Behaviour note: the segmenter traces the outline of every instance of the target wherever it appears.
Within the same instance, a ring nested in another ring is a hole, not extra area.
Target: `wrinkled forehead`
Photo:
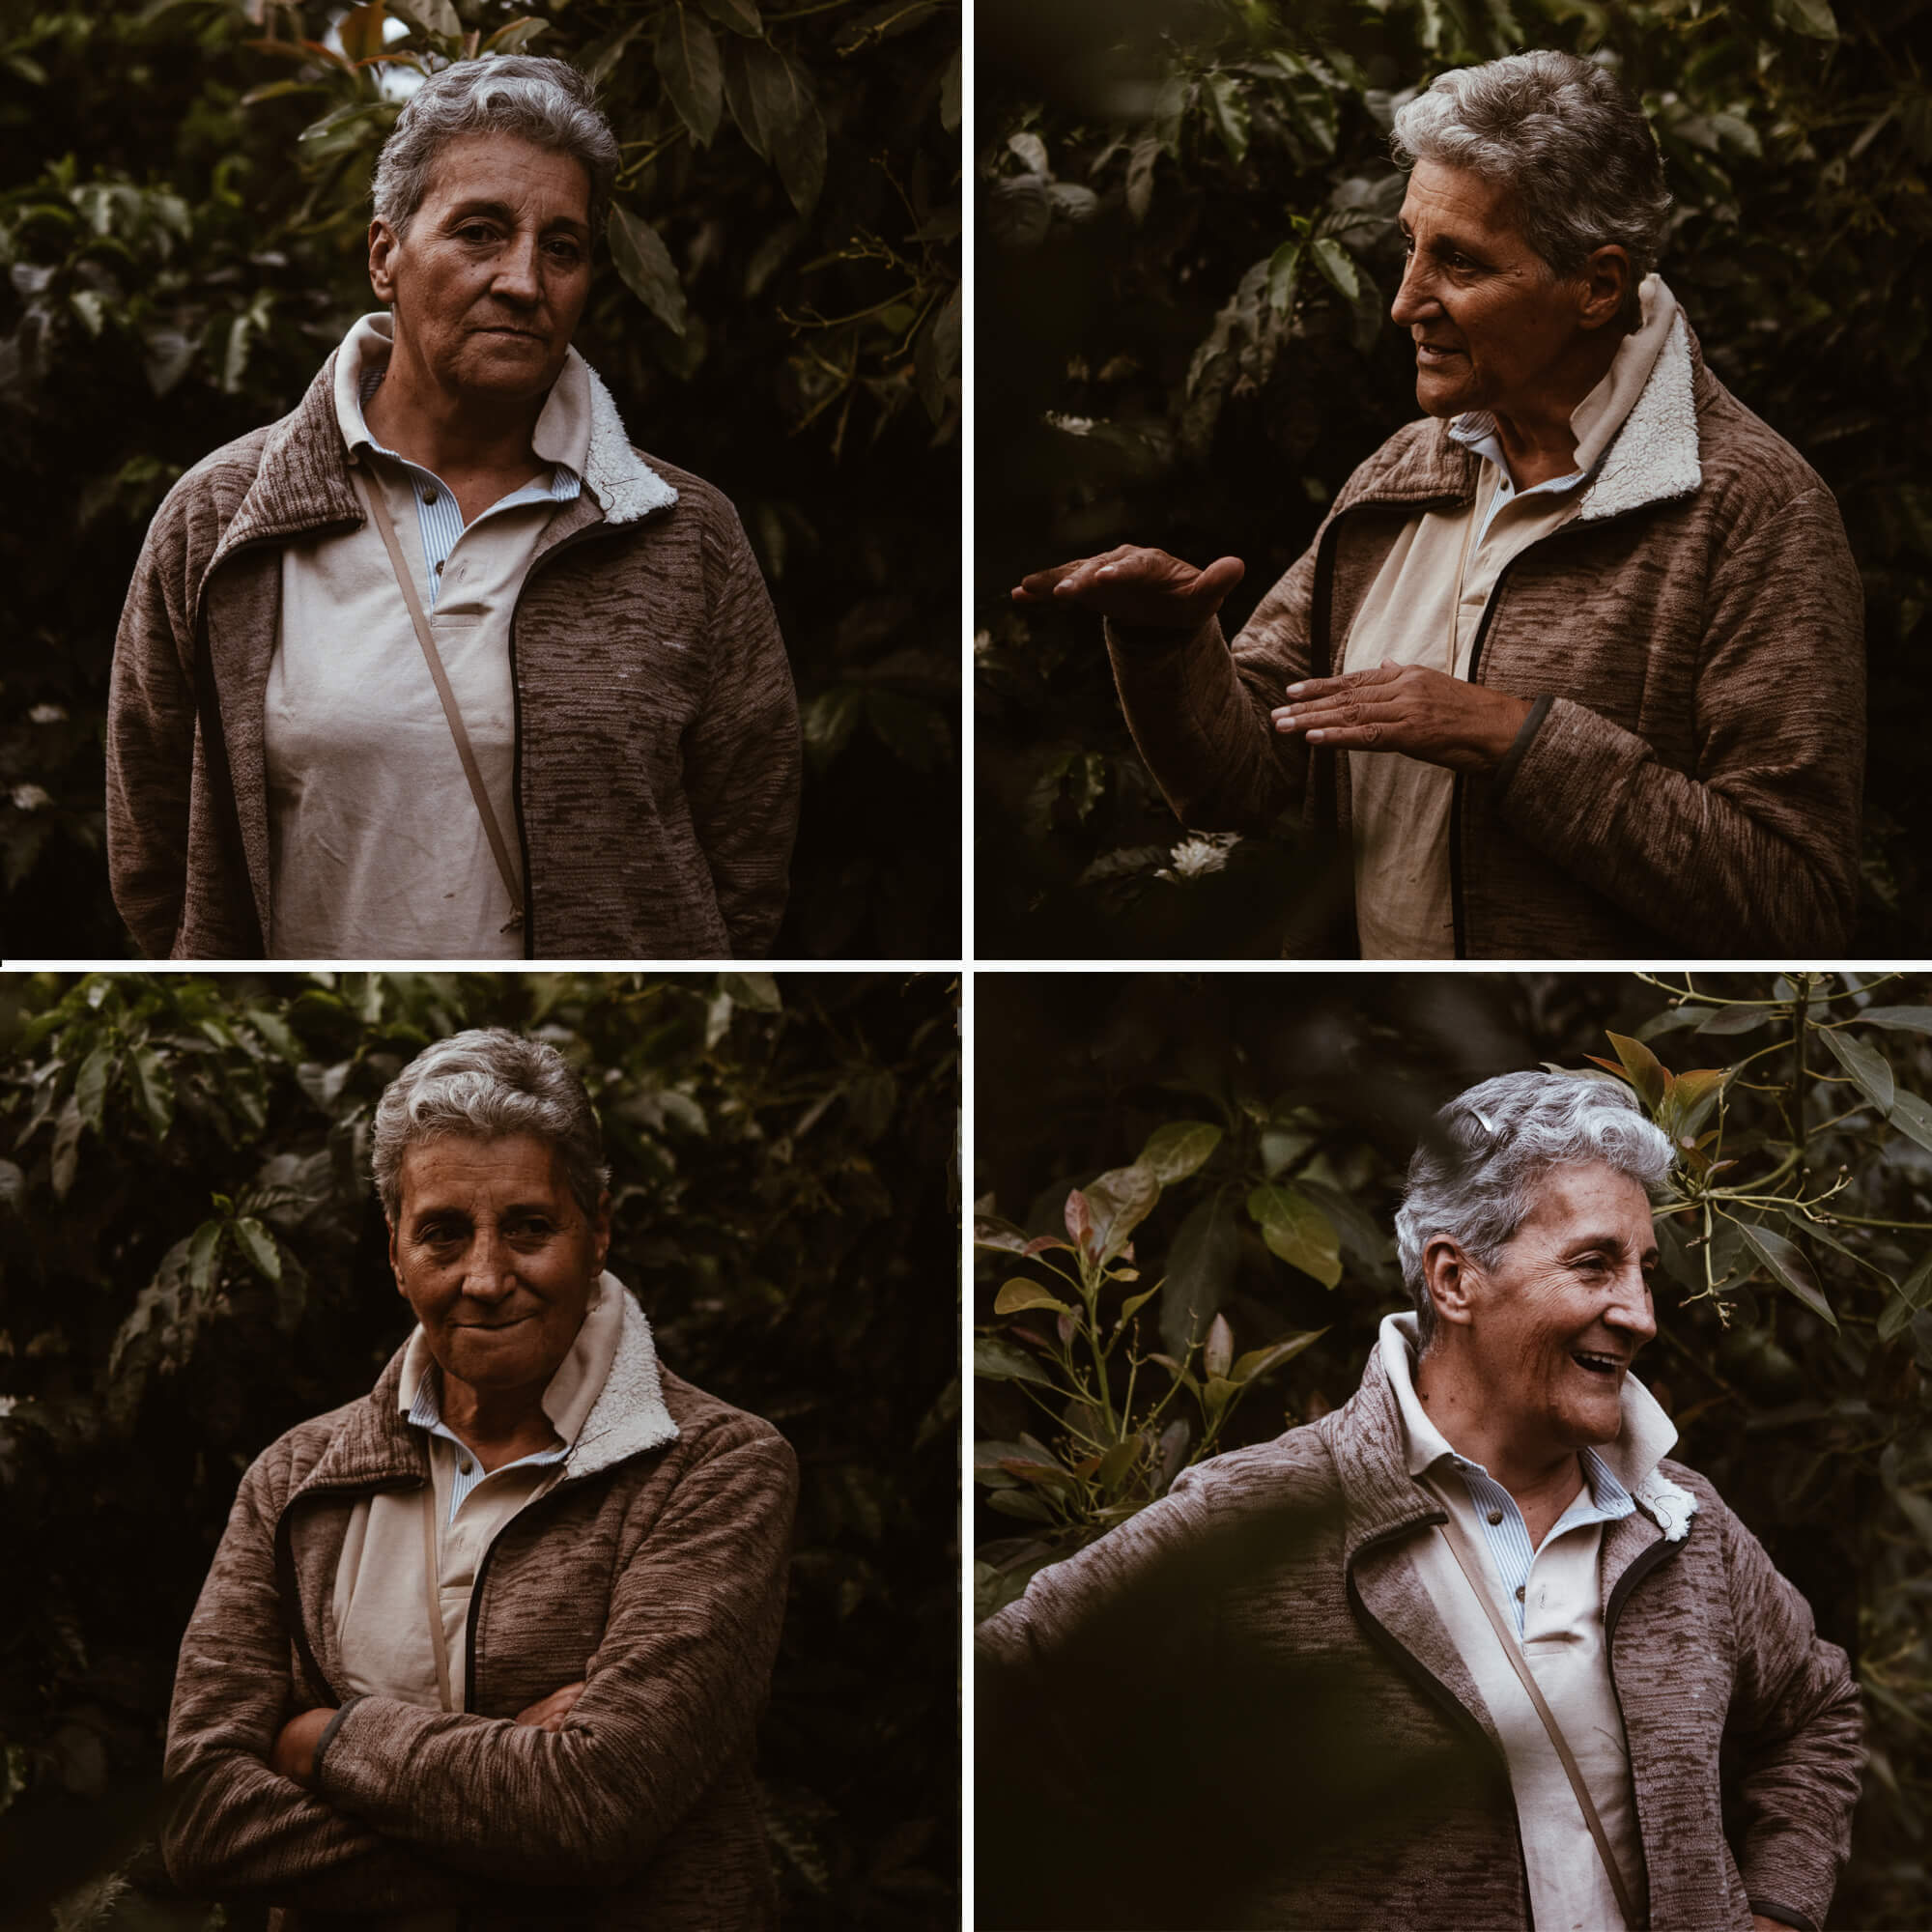
[[[509,132],[485,130],[457,134],[442,142],[433,155],[422,206],[441,211],[460,207],[516,214],[543,225],[569,223],[587,231],[592,186],[589,171],[577,156]]]
[[[1532,253],[1519,227],[1514,196],[1509,185],[1469,169],[1424,158],[1418,159],[1410,173],[1399,219],[1404,231],[1418,239],[1454,239],[1494,246],[1506,242],[1522,251]]]

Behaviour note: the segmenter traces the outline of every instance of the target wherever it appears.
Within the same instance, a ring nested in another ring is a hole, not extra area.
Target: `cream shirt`
[[[1642,283],[1643,326],[1621,343],[1609,372],[1571,414],[1577,465],[1573,473],[1518,493],[1491,414],[1475,412],[1458,418],[1449,433],[1486,458],[1472,505],[1419,514],[1402,532],[1358,609],[1344,648],[1344,673],[1375,668],[1385,661],[1433,667],[1464,679],[1489,597],[1508,561],[1574,517],[1584,486],[1644,388],[1678,309],[1666,286],[1653,274]],[[1448,833],[1455,777],[1448,769],[1397,753],[1356,751],[1349,753],[1357,925],[1363,958],[1375,959],[1448,958],[1455,956]],[[1468,551],[1460,602],[1455,598],[1456,572],[1467,539]]]
[[[521,958],[523,932],[506,928],[512,909],[384,546],[372,519],[357,529],[291,542],[282,550],[280,620],[266,694],[264,727],[270,853],[270,955],[282,958]],[[539,418],[532,444],[549,470],[464,526],[453,496],[439,477],[393,455],[374,454],[357,477],[378,479],[416,582],[514,867],[520,865],[515,790],[515,700],[509,652],[510,619],[528,566],[559,502],[576,497],[590,440],[588,371],[573,349]],[[333,374],[336,420],[349,452],[378,450],[361,413],[365,380],[385,365],[393,344],[391,318],[380,313],[358,320],[343,342]]]
[[[554,1486],[608,1378],[621,1333],[625,1289],[607,1272],[600,1279],[573,1346],[547,1387],[541,1403],[562,1446],[483,1474],[472,1453],[440,1424],[424,1429],[434,1492],[436,1591],[451,1679],[451,1709],[462,1710],[466,1701],[465,1654],[468,1618],[479,1562],[497,1533],[528,1503]],[[384,1696],[434,1709],[443,1708],[428,1612],[431,1590],[423,1493],[412,1490],[381,1492],[357,1502],[350,1518],[331,1600],[344,1691]],[[420,1327],[407,1344],[398,1406],[416,1427],[437,1408],[432,1360]]]
[[[1572,1748],[1626,1881],[1639,1899],[1645,1894],[1644,1860],[1622,1719],[1612,1685],[1605,1641],[1600,1568],[1603,1523],[1633,1513],[1632,1496],[1676,1441],[1676,1430],[1640,1383],[1626,1378],[1623,1431],[1616,1442],[1585,1455],[1586,1487],[1534,1550],[1523,1575],[1511,1548],[1528,1548],[1527,1531],[1510,1499],[1481,1467],[1459,1456],[1431,1419],[1414,1390],[1413,1316],[1390,1316],[1381,1324],[1378,1348],[1403,1418],[1408,1472],[1450,1515],[1506,1623],[1521,1632],[1521,1653]],[[1492,1624],[1439,1533],[1417,1538],[1411,1560],[1487,1707],[1501,1742],[1519,1815],[1534,1923],[1560,1932],[1617,1932],[1626,1922],[1563,1766]]]

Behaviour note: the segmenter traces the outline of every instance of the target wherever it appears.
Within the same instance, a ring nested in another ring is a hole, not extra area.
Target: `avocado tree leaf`
[[[1017,1345],[1000,1337],[981,1335],[974,1339],[973,1373],[984,1378],[1033,1382],[1053,1387],[1052,1378],[1041,1365]]]
[[[1122,1252],[1134,1230],[1159,1201],[1160,1182],[1149,1169],[1137,1163],[1101,1174],[1083,1190],[1098,1260],[1103,1263]]]
[[[1014,1277],[1008,1280],[999,1291],[994,1303],[994,1313],[1001,1315],[1015,1313],[1031,1308],[1049,1308],[1061,1314],[1071,1313],[1070,1307],[1041,1285],[1022,1277]]]
[[[1187,1350],[1203,1334],[1231,1289],[1240,1250],[1240,1237],[1231,1196],[1220,1191],[1189,1210],[1170,1247],[1162,1289],[1160,1327],[1163,1344],[1174,1356],[1184,1358]]]
[[[1339,1236],[1326,1214],[1297,1189],[1275,1184],[1256,1186],[1247,1199],[1248,1211],[1260,1227],[1265,1243],[1273,1253],[1331,1290],[1339,1283],[1342,1274]]]
[[[716,38],[703,16],[679,1],[661,13],[653,49],[656,68],[670,102],[699,147],[708,147],[715,135],[724,108],[723,68]]]
[[[651,225],[613,203],[607,221],[607,234],[614,265],[625,283],[674,334],[682,337],[688,327],[685,298],[678,272],[661,237]]]
[[[1165,1123],[1149,1136],[1135,1164],[1151,1172],[1161,1186],[1168,1186],[1195,1173],[1209,1158],[1223,1138],[1224,1130],[1217,1124],[1193,1121],[1178,1121]]]
[[[1849,1034],[1834,1028],[1820,1028],[1819,1032],[1827,1046],[1862,1094],[1882,1115],[1889,1116],[1895,1096],[1895,1080],[1889,1064],[1872,1047]]]
[[[1835,1329],[1838,1321],[1809,1262],[1792,1240],[1761,1225],[1743,1222],[1738,1224],[1745,1242],[1776,1281]]]

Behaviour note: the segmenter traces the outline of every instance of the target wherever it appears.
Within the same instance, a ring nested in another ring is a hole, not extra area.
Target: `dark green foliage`
[[[810,757],[782,956],[933,956],[956,952],[956,668],[959,363],[958,11],[948,5],[759,8],[751,1],[535,0],[527,11],[487,0],[391,7],[394,57],[462,57],[481,43],[564,57],[595,73],[624,152],[605,263],[577,336],[640,446],[715,481],[736,503],[772,589],[799,687]],[[318,42],[333,10],[274,0],[165,0],[145,9],[0,10],[0,62],[8,63],[0,246],[12,282],[0,320],[0,449],[15,508],[0,531],[13,641],[0,689],[0,879],[11,902],[9,952],[47,957],[117,956],[129,947],[104,888],[99,732],[114,627],[148,518],[174,478],[220,442],[290,410],[352,319],[375,306],[366,277],[367,180],[395,110],[369,61],[383,43],[383,5],[361,5],[342,24],[359,66]]]
[[[553,1038],[581,1069],[602,1115],[613,1179],[611,1269],[639,1293],[667,1363],[704,1388],[774,1420],[799,1450],[803,1488],[785,1634],[759,1756],[789,1924],[932,1928],[956,1922],[957,1378],[954,989],[944,977],[257,975],[156,975],[10,978],[0,1035],[0,1495],[11,1584],[0,1634],[0,1860],[23,1907],[45,1899],[122,1861],[155,1820],[161,1734],[177,1644],[243,1468],[284,1428],[366,1392],[410,1323],[386,1266],[384,1222],[365,1176],[370,1110],[384,1084],[422,1044],[467,1025],[505,1023]]]
[[[1923,976],[1698,976],[1696,981],[1592,975],[1185,975],[980,977],[975,1005],[977,1141],[976,1599],[981,1616],[1013,1599],[1039,1565],[1069,1553],[1160,1494],[1187,1461],[1312,1420],[1353,1394],[1382,1315],[1409,1305],[1395,1261],[1392,1223],[1408,1157],[1435,1108],[1482,1077],[1548,1063],[1626,1079],[1682,1150],[1672,1211],[1660,1213],[1659,1335],[1638,1371],[1680,1429],[1677,1457],[1706,1474],[1810,1601],[1823,1634],[1851,1651],[1865,1696],[1872,1761],[1833,1923],[1907,1929],[1927,1918],[1922,1842],[1932,1807],[1932,1643],[1923,1608],[1932,1578],[1932,1011]],[[1126,1237],[1133,1281],[1100,1281],[1094,1324],[1060,1273],[1085,1221],[1088,1275]],[[1091,1363],[1085,1329],[1110,1334],[1127,1317],[1103,1377]],[[1025,1781],[1020,1762],[980,1772]],[[1094,1456],[1102,1429],[1119,1451]]]
[[[1921,857],[1928,812],[1917,773],[1929,711],[1922,623],[1932,597],[1932,522],[1917,443],[1932,406],[1923,349],[1932,318],[1925,168],[1932,159],[1932,99],[1924,71],[1925,0],[1765,0],[1724,9],[1683,0],[1619,7],[1539,0],[1515,8],[1449,0],[1323,0],[1291,9],[1246,0],[1146,0],[1125,12],[1067,8],[1056,32],[1012,4],[984,10],[975,165],[987,243],[978,256],[978,616],[981,955],[1231,956],[1278,951],[1286,897],[1313,881],[1314,865],[1286,831],[1174,866],[1179,832],[1126,738],[1094,619],[1013,610],[1006,594],[1022,573],[1125,542],[1160,547],[1198,565],[1234,553],[1249,572],[1222,614],[1231,632],[1305,546],[1350,470],[1417,412],[1407,340],[1386,321],[1401,264],[1392,222],[1404,189],[1386,150],[1393,97],[1449,69],[1534,45],[1612,56],[1647,106],[1676,203],[1662,267],[1720,379],[1815,465],[1837,496],[1865,585],[1872,730],[1860,953],[1922,954],[1932,930]]]

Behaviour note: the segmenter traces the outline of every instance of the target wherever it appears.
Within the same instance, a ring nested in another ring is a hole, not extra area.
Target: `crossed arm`
[[[426,1709],[379,1695],[353,1698],[338,1716],[295,1677],[274,1566],[273,1526],[280,1508],[259,1463],[245,1479],[182,1650],[166,1766],[176,1799],[163,1851],[175,1880],[190,1893],[325,1910],[380,1911],[503,1898],[506,1887],[607,1888],[634,1875],[752,1738],[779,1638],[796,1477],[790,1451],[776,1434],[720,1426],[670,1452],[703,1466],[687,1470],[611,1580],[609,1620],[583,1676],[506,1719]],[[335,1724],[318,1763],[320,1734]]]

